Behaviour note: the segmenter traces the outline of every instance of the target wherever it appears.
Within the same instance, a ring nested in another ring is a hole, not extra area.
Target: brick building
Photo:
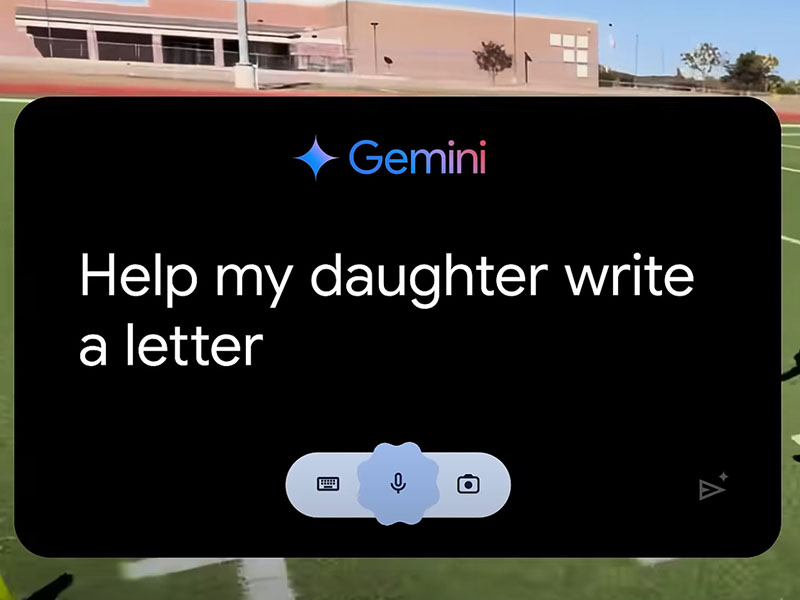
[[[597,23],[589,20],[536,16],[494,12],[383,2],[302,0],[289,4],[248,0],[248,27],[252,62],[265,69],[331,71],[386,75],[425,79],[486,81],[488,75],[478,69],[472,50],[480,49],[482,40],[502,43],[510,54],[515,50],[516,67],[500,74],[497,83],[524,83],[526,65],[530,82],[560,88],[598,86]],[[15,33],[7,22],[3,52],[13,52],[26,33],[41,56],[106,61],[126,61],[231,66],[238,61],[235,0],[17,0],[14,18]]]

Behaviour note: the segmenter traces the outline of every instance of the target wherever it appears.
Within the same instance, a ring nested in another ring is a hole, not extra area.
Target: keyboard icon
[[[339,491],[339,477],[317,477],[317,491]]]

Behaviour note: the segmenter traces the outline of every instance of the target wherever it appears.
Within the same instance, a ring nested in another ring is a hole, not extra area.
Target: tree
[[[770,86],[780,85],[782,79],[774,72],[779,63],[778,59],[771,55],[760,55],[753,50],[739,55],[735,62],[726,66],[727,75],[722,80],[730,83],[741,89],[748,90],[769,91]]]
[[[778,94],[791,95],[800,94],[800,80],[789,80],[791,81],[786,81],[777,86],[773,91]]]
[[[701,44],[697,48],[690,52],[681,54],[681,58],[684,64],[691,70],[700,73],[701,77],[704,82],[715,68],[722,66],[724,62],[722,55],[718,47],[706,42]]]
[[[794,95],[798,94],[798,87],[790,82],[785,82],[775,87],[772,91],[777,94],[784,95]]]
[[[768,91],[774,92],[778,89],[783,87],[785,83],[785,80],[777,74],[771,74],[767,76],[766,86]]]
[[[476,57],[476,61],[480,69],[488,72],[491,77],[493,85],[495,82],[496,74],[512,66],[512,56],[504,50],[504,46],[491,41],[488,42],[481,42],[483,48],[477,51],[473,51]]]

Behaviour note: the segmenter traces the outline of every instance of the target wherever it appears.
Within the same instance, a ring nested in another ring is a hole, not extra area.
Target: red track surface
[[[30,82],[0,82],[0,95],[6,96],[31,98],[35,97],[61,95],[116,96],[258,96],[269,95],[292,96],[338,96],[369,95],[371,94],[359,94],[313,91],[306,92],[300,91],[247,91],[231,89],[204,89],[200,87],[194,88],[189,84],[185,87],[149,86],[129,85],[125,86],[99,85],[85,85]]]
[[[48,82],[0,82],[0,96],[34,97],[64,95],[115,96],[262,96],[266,95],[287,96],[369,96],[377,94],[321,91],[285,91],[281,90],[265,91],[247,91],[223,88],[215,89],[201,88],[202,84],[185,83],[183,88],[166,86],[114,85],[85,85],[81,84]],[[778,111],[778,115],[782,123],[800,123],[800,112],[792,112]]]

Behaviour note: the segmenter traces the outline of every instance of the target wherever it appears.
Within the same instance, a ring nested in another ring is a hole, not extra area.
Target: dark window
[[[206,38],[199,38],[172,36],[163,36],[162,40],[164,63],[179,64],[189,64],[210,65],[214,65],[214,55],[213,40]]]
[[[239,47],[238,40],[223,40],[224,62],[224,66],[233,66],[238,62],[239,56],[238,51]]]
[[[97,31],[98,55],[99,60],[122,61],[153,62],[152,36],[148,34],[111,32]]]
[[[294,62],[292,57],[289,52],[289,44],[284,43],[264,42],[255,42],[251,41],[249,45],[250,62],[263,69],[289,70],[294,68]],[[223,40],[223,45],[225,66],[233,66],[239,61],[239,47],[238,40]]]
[[[33,36],[35,46],[43,57],[53,57],[89,59],[88,50],[87,35],[86,30],[41,27],[28,26],[27,33]]]

